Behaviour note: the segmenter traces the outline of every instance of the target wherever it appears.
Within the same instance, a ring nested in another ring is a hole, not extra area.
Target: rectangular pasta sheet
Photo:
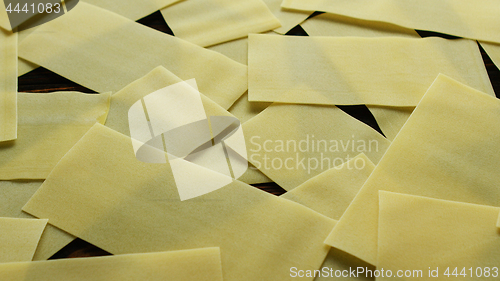
[[[267,176],[287,191],[291,190],[317,175],[329,169],[342,164],[360,153],[365,153],[374,163],[378,163],[389,146],[390,142],[377,132],[368,126],[348,115],[338,108],[333,106],[299,105],[274,103],[260,114],[243,124],[243,129],[246,141],[249,161]]]
[[[412,29],[427,30],[468,38],[500,43],[500,34],[497,29],[500,24],[500,6],[496,0],[482,0],[478,1],[460,0],[437,1],[433,0],[407,1],[393,0],[283,0],[282,7],[299,10],[310,11],[320,11],[367,20],[387,22]]]
[[[135,0],[84,0],[82,1],[96,6],[106,9],[115,13],[121,15],[134,21],[138,20],[161,9],[178,2],[182,0],[142,0],[139,2]]]
[[[0,246],[0,264],[3,263],[27,261],[31,261],[38,244],[40,238],[48,220],[11,218],[4,218],[0,217]],[[4,280],[4,278],[0,278],[0,279]]]
[[[500,163],[499,151],[499,143],[494,141],[500,134],[500,101],[494,98],[462,84],[444,75],[439,75],[413,113],[394,140],[384,156],[330,235],[326,243],[356,256],[372,264],[377,265],[378,203],[378,191],[382,190],[463,202],[496,206],[500,205],[500,196],[498,167]]]
[[[364,154],[360,154],[342,165],[333,168],[305,182],[305,183],[281,196],[286,199],[297,202],[333,219],[339,220],[373,170],[375,166]],[[314,280],[331,280],[337,271],[344,272],[348,272],[359,267],[374,269],[372,266],[360,260],[353,256],[334,248],[331,248],[321,267],[321,275],[316,277]],[[341,279],[348,280],[373,280],[369,278],[355,277],[344,277]]]
[[[104,123],[109,107],[110,94],[96,94],[92,95],[73,92],[57,92],[46,94],[18,93],[19,121],[18,131],[19,137],[15,142],[0,146],[0,180],[27,179],[45,179],[62,157],[96,122]]]
[[[163,17],[176,36],[195,44],[205,47],[240,38],[247,37],[249,33],[257,33],[271,30],[280,27],[280,23],[278,20],[261,0],[191,0],[184,1],[161,10]]]
[[[27,182],[13,181],[0,181],[0,217],[23,218],[34,218],[34,217],[22,211],[22,208],[29,200],[42,184],[42,181],[31,181]],[[49,258],[68,244],[75,239],[75,237],[49,224],[47,224],[39,242],[33,257],[33,260],[45,260]]]
[[[8,15],[5,8],[4,1],[2,0],[0,2],[0,28],[1,28],[5,29],[2,31],[12,31],[12,30],[8,16]]]
[[[102,281],[142,280],[155,281],[222,281],[222,274],[220,256],[220,252],[218,248],[199,249],[165,252],[96,257],[86,258],[52,260],[48,261],[0,264],[0,279],[7,281],[26,281],[30,280],[45,281],[59,280],[72,281],[85,281],[89,280]]]
[[[302,23],[301,26],[309,36],[347,36],[370,37],[387,37],[392,36],[414,38],[420,38],[419,34],[414,30],[383,22],[367,21],[339,15],[324,13],[309,19]]]
[[[200,91],[225,108],[229,108],[247,89],[247,67],[237,63],[218,53],[207,50],[183,40],[160,32],[93,5],[81,2],[71,12],[71,16],[64,16],[42,25],[20,43],[19,55],[24,59],[47,68],[77,83],[100,92],[111,91],[116,92],[137,79],[143,76],[159,65],[166,67],[183,80],[195,78],[199,85]]]
[[[395,275],[398,270],[421,270],[420,279],[430,280],[479,280],[487,276],[486,270],[492,278],[496,269],[498,277],[498,262],[500,258],[500,234],[495,224],[500,208],[434,199],[416,196],[380,191],[379,196],[379,251],[377,268],[383,268],[386,272],[390,270]],[[438,269],[439,277],[429,277],[429,271]],[[376,280],[395,280],[394,276],[390,277],[386,276]],[[458,276],[453,276],[454,268],[458,268]],[[400,278],[397,280],[414,280],[419,278]],[[450,268],[449,277],[445,275],[446,268]],[[463,268],[466,276],[460,275]]]
[[[416,106],[429,86],[440,72],[484,92],[494,94],[493,89],[476,42],[469,40],[449,40],[438,38],[412,39],[408,38],[306,37],[293,36],[283,36],[249,35],[249,101],[270,101],[290,103],[326,104],[337,104],[346,105],[361,104],[395,106]]]
[[[0,29],[0,60],[1,64],[0,71],[0,142],[17,139],[17,96],[16,98],[17,90],[17,34],[6,30]],[[0,7],[4,4],[0,3]]]
[[[363,153],[340,165],[332,168],[310,179],[296,188],[282,195],[281,197],[298,203],[308,207],[326,216],[338,221],[359,191],[372,172],[375,166]]]
[[[298,204],[269,194],[240,182],[234,181],[225,187],[191,200],[180,201],[174,178],[169,164],[155,164],[143,163],[136,159],[130,138],[97,123],[57,165],[42,186],[22,210],[38,217],[48,217],[52,224],[101,248],[115,254],[162,251],[208,247],[221,247],[224,280],[291,280],[289,273],[290,267],[309,269],[318,269],[330,248],[322,243],[333,227],[334,221]],[[186,166],[192,174],[202,175],[207,179],[220,176],[214,172],[188,162]]]

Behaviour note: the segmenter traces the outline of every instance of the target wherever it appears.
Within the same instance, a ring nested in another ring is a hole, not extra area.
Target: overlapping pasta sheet
[[[281,24],[281,27],[274,29],[274,31],[281,34],[285,34],[293,28],[308,18],[312,13],[312,12],[295,11],[281,8],[282,0],[263,0],[264,2],[275,16],[277,17]]]
[[[384,0],[283,0],[282,7],[299,10],[310,11],[321,11],[366,20],[388,22],[408,28],[433,31],[468,38],[500,43],[500,34],[497,28],[500,24],[500,7],[496,0],[482,0],[473,2],[466,0],[440,1],[428,0],[413,1]]]
[[[377,239],[379,210],[378,203],[378,191],[381,190],[470,203],[498,206],[500,201],[499,176],[497,170],[500,160],[498,156],[498,143],[490,141],[500,135],[500,130],[497,124],[500,120],[500,102],[496,99],[462,84],[441,74],[435,81],[399,133],[374,171],[332,232],[325,243],[354,255],[372,264],[377,265]]]
[[[344,164],[334,167],[310,179],[296,188],[280,196],[308,207],[326,216],[338,221],[370,175],[375,167],[375,166],[363,153],[344,163]]]
[[[74,92],[57,92],[46,94],[18,93],[18,101],[19,119],[18,132],[19,138],[14,142],[0,146],[0,180],[27,179],[45,179],[57,163],[76,142],[97,122],[104,123],[109,109],[110,94],[97,94],[91,95]]]
[[[342,164],[361,153],[365,153],[372,162],[378,163],[389,146],[390,142],[373,129],[348,115],[338,108],[334,106],[302,105],[282,104],[274,103],[254,118],[243,124],[249,160],[254,165],[267,176],[286,190],[291,190],[313,177],[329,169]]]
[[[198,45],[205,47],[240,38],[247,37],[249,33],[257,33],[271,30],[281,26],[278,20],[261,0],[191,0],[184,1],[161,10],[163,17],[176,36]]]
[[[415,107],[395,107],[373,106],[368,106],[368,108],[373,115],[377,123],[384,134],[389,140],[393,141],[397,135],[412,113]]]
[[[229,108],[247,89],[247,70],[245,66],[235,62],[222,55],[202,48],[178,38],[159,32],[101,8],[82,2],[71,11],[71,16],[58,18],[39,27],[19,45],[21,58],[42,66],[82,85],[100,92],[111,91],[116,92],[137,79],[143,76],[159,65],[163,65],[182,79],[196,78],[200,91],[225,108]]]
[[[0,217],[25,218],[34,218],[34,217],[22,211],[22,208],[29,200],[42,184],[42,181],[32,181],[28,182],[12,181],[0,181]],[[33,260],[45,260],[49,258],[68,244],[75,239],[75,237],[49,224],[47,224],[39,242],[33,257]]]
[[[371,37],[387,37],[392,36],[414,38],[420,38],[419,34],[414,30],[405,28],[395,25],[382,22],[369,21],[333,14],[324,13],[307,20],[301,24],[302,28],[306,31],[309,36],[348,36]]]
[[[139,5],[135,0],[87,0],[83,1],[108,10],[128,18],[135,21],[163,8],[180,1],[181,0],[151,0],[141,1]],[[19,59],[18,64],[18,75],[20,76],[35,69],[40,66],[22,59]],[[31,29],[25,30],[19,32],[19,42],[20,42],[35,30],[36,27]]]
[[[290,103],[327,104],[339,104],[344,105],[361,104],[395,106],[416,106],[431,83],[440,72],[487,93],[494,94],[493,90],[478,47],[474,41],[464,39],[460,40],[449,40],[438,38],[412,39],[400,38],[310,37],[249,35],[249,101],[274,101]]]
[[[56,280],[79,281],[93,280],[100,281],[144,280],[157,281],[222,281],[222,274],[220,256],[220,252],[218,248],[199,249],[165,252],[111,256],[71,259],[65,259],[35,262],[0,264],[0,280],[21,281],[30,280],[47,281]]]
[[[453,279],[474,280],[482,279],[478,276],[495,276],[494,271],[498,271],[498,262],[500,258],[500,234],[495,224],[500,208],[434,199],[390,192],[379,191],[379,239],[378,268],[382,268],[386,271],[391,270],[394,276],[398,270],[409,270],[414,274],[418,274],[420,279],[447,280]],[[376,280],[393,280],[395,276],[389,277],[387,275]],[[399,278],[399,280],[413,280],[419,278]],[[446,268],[450,268],[449,277],[445,275]],[[458,276],[453,274],[456,267]],[[434,271],[433,275],[429,276],[430,270]]]
[[[112,96],[110,110],[106,123],[107,126],[125,135],[130,136],[128,112],[132,105],[137,101],[147,95],[158,90],[176,83],[182,82],[182,80],[166,69],[160,66],[156,68],[148,74],[132,83]],[[234,116],[203,95],[202,96],[202,103],[207,114],[213,116]],[[265,183],[271,181],[267,177],[257,170],[250,169],[242,176],[241,181],[250,184]]]
[[[480,42],[481,45],[493,62],[497,67],[498,68],[500,69],[500,44],[487,43],[485,42]]]
[[[0,29],[0,61],[2,65],[0,68],[0,142],[17,139],[17,100],[16,96],[17,92],[17,34],[6,30]],[[4,4],[0,3],[0,7]]]
[[[224,280],[291,280],[289,272],[291,267],[310,269],[318,269],[330,249],[322,242],[333,227],[334,221],[298,204],[272,195],[237,181],[215,191],[187,201],[180,201],[169,164],[149,164],[138,161],[135,156],[130,138],[97,123],[59,163],[41,187],[22,210],[38,217],[49,217],[51,223],[103,249],[115,254],[174,250],[217,246],[221,248]],[[221,175],[197,165],[186,162],[191,174],[202,175],[207,180]],[[82,162],[82,157],[88,160]]]
[[[293,190],[288,192],[280,196],[306,206],[338,221],[361,188],[373,170],[375,166],[364,154],[360,154],[342,165],[332,168],[313,178]],[[363,273],[359,277],[345,276],[345,271],[349,272],[353,269],[360,267],[373,269],[372,266],[352,256],[337,249],[331,248],[321,267],[321,274],[314,280],[329,280],[336,275],[331,273],[339,271],[344,274],[343,279],[348,280],[373,280],[373,278],[363,278]]]
[[[5,263],[27,261],[31,261],[35,252],[37,245],[48,220],[11,218],[4,218],[0,217],[0,243],[2,246],[0,249],[0,264]]]
[[[141,0],[139,3],[135,0],[83,0],[81,1],[106,9],[115,13],[121,15],[134,21],[138,20],[161,9],[181,1],[182,0]]]

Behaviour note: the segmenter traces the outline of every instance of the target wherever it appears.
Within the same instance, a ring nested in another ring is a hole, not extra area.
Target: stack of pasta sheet
[[[0,280],[253,280],[401,280],[498,279],[500,254],[500,203],[499,172],[500,102],[495,96],[500,77],[493,63],[500,67],[500,5],[494,0],[471,1],[305,0],[119,0],[68,0],[54,3],[64,8],[62,15],[52,15],[51,1],[39,1],[45,12],[19,18],[24,3],[4,0],[0,5],[0,259]],[[24,81],[34,81],[40,66],[71,81],[67,88],[44,84],[34,92],[21,92]],[[78,237],[112,255],[71,259],[65,257],[82,255],[72,242]],[[144,18],[164,19],[173,36],[136,22]],[[77,85],[94,94],[74,91]]]

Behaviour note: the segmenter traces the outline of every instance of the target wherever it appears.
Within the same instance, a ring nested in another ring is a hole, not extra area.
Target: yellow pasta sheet
[[[441,74],[432,85],[422,100],[401,130],[374,171],[332,232],[325,243],[352,254],[372,264],[377,265],[377,238],[379,209],[378,204],[378,191],[383,190],[462,202],[498,206],[500,201],[499,176],[497,168],[500,163],[498,143],[493,141],[500,133],[498,125],[500,118],[500,101],[494,98],[462,84]]]
[[[5,29],[1,31],[12,31],[11,25],[9,20],[8,15],[5,8],[4,1],[2,0],[0,2],[0,28],[1,28]]]
[[[267,176],[286,190],[290,191],[315,176],[325,171],[342,164],[361,153],[365,153],[372,162],[377,163],[382,157],[389,146],[390,142],[377,132],[363,123],[353,118],[334,106],[299,105],[281,104],[276,103],[270,106],[260,114],[243,124],[249,161]]]
[[[393,275],[400,274],[419,276],[414,278],[402,277],[397,280],[479,280],[488,276],[497,278],[500,255],[500,234],[495,224],[500,208],[440,200],[416,196],[380,191],[379,241],[378,269],[390,270]],[[384,277],[377,278],[377,280],[395,280],[394,276],[388,277],[386,273]]]
[[[27,261],[31,261],[42,233],[47,223],[47,220],[31,219],[7,218],[0,218],[0,245],[3,245],[0,249],[0,264],[3,263]]]
[[[42,184],[41,181],[20,182],[16,181],[0,181],[0,217],[25,218],[34,218],[34,217],[22,211],[22,208],[29,200]],[[65,246],[75,239],[75,237],[49,224],[48,223],[41,237],[32,260],[45,260],[49,258]]]
[[[136,159],[130,138],[97,123],[59,163],[41,187],[22,210],[38,217],[48,217],[52,224],[105,250],[115,254],[160,251],[208,247],[221,247],[224,280],[290,280],[289,268],[318,269],[330,248],[322,243],[333,227],[334,221],[298,204],[269,194],[240,182],[235,181],[215,191],[187,201],[180,201],[171,169],[169,164],[150,164],[141,162]],[[202,176],[206,180],[217,178],[222,175],[186,161],[189,174]]]
[[[17,34],[1,29],[0,30],[0,60],[1,64],[0,71],[0,142],[17,139],[17,100],[16,96],[17,92]],[[1,2],[0,6],[4,4]]]
[[[375,166],[364,154],[362,154],[341,165],[332,168],[312,178],[296,188],[280,196],[286,199],[293,201],[308,207],[326,216],[338,221],[372,172]]]
[[[195,78],[198,83],[200,91],[225,108],[229,108],[247,89],[247,70],[245,66],[235,62],[220,54],[207,50],[178,38],[162,33],[95,6],[81,2],[71,12],[71,16],[64,16],[40,26],[20,44],[19,55],[24,59],[47,68],[77,83],[100,92],[110,91],[115,92],[148,73],[157,66],[162,65],[184,80]]]
[[[110,94],[96,94],[92,95],[73,92],[57,92],[46,94],[18,93],[19,124],[18,129],[19,138],[14,142],[0,146],[0,180],[25,179],[45,179],[60,159],[96,122],[104,123],[109,107]]]
[[[249,101],[271,101],[291,103],[326,104],[339,104],[346,105],[361,104],[395,106],[416,106],[430,85],[439,73],[443,73],[486,93],[494,93],[476,42],[469,40],[448,40],[440,38],[413,39],[392,37],[388,38],[316,37],[249,35]]]
[[[138,20],[161,9],[171,5],[182,0],[142,0],[139,2],[135,0],[84,0],[82,1],[96,6],[106,9],[115,13],[121,15],[134,21]]]
[[[281,8],[282,0],[262,0],[268,7],[271,11],[279,20],[281,24],[281,27],[274,29],[274,31],[281,34],[285,34],[297,25],[301,23],[309,17],[313,12],[306,12],[290,10]]]
[[[205,47],[240,38],[247,37],[249,33],[257,33],[271,30],[280,27],[280,23],[278,20],[261,0],[191,0],[184,1],[161,10],[163,17],[176,36],[198,45]]]
[[[49,261],[0,264],[0,279],[7,281],[50,281],[54,280],[81,281],[93,280],[98,281],[146,280],[151,281],[222,281],[222,274],[219,248],[206,248],[204,249],[185,250],[179,251],[137,254],[85,258],[53,260]]]
[[[335,220],[339,220],[373,170],[375,166],[364,154],[361,154],[342,165],[332,168],[313,178],[291,191],[284,194],[281,197],[297,202],[310,208]],[[347,280],[373,280],[373,278],[364,278],[363,273],[358,277],[350,276],[351,270],[359,267],[374,270],[372,266],[360,260],[353,256],[332,247],[320,268],[321,272],[315,276],[317,281],[322,280],[331,280],[335,277]]]
[[[180,1],[181,0],[150,0],[142,1],[139,3],[135,0],[117,0],[113,1],[105,0],[86,0],[82,2],[86,2],[113,12],[135,21],[155,12],[165,7]],[[19,59],[18,64],[18,75],[20,76],[29,72],[40,66],[22,59]],[[25,39],[24,38],[35,30],[35,28],[20,31],[19,42]]]
[[[419,34],[414,30],[383,22],[367,21],[339,15],[324,13],[307,20],[300,25],[306,31],[309,36],[348,36],[371,37],[387,37],[392,36],[414,38],[420,38]]]
[[[415,107],[394,107],[372,106],[368,106],[368,108],[373,115],[377,123],[384,134],[389,140],[393,141],[397,135],[412,113]]]
[[[495,44],[483,42],[480,42],[481,45],[498,69],[500,69],[500,44]]]
[[[435,31],[462,37],[500,43],[500,34],[497,27],[500,26],[500,6],[496,0],[482,0],[478,1],[458,0],[437,1],[433,0],[408,1],[390,0],[283,0],[282,7],[299,10],[310,11],[320,11],[352,17],[367,20],[387,22],[413,29]]]

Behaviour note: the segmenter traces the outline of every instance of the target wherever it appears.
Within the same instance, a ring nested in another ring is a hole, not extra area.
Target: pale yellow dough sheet
[[[326,216],[338,221],[370,175],[375,167],[371,160],[363,154],[362,154],[341,165],[332,168],[314,177],[292,190],[280,196],[308,207]]]
[[[17,139],[17,97],[16,99],[17,90],[17,34],[6,30],[0,29],[0,60],[1,64],[0,71],[0,142]],[[1,2],[0,6],[4,4]]]
[[[148,252],[210,247],[221,247],[224,280],[293,280],[289,273],[290,267],[309,269],[319,268],[329,249],[323,242],[334,225],[334,221],[296,203],[272,195],[237,181],[220,189],[188,201],[180,201],[169,164],[150,164],[141,162],[135,157],[130,138],[97,123],[59,163],[41,187],[22,210],[38,217],[49,217],[51,223],[113,254]],[[197,165],[186,162],[192,173],[205,176],[207,180],[221,175]]]
[[[225,108],[229,108],[247,89],[247,68],[218,53],[204,49],[188,42],[160,32],[93,5],[81,2],[70,12],[71,16],[64,16],[42,25],[20,43],[19,50],[20,57],[29,61],[47,68],[75,82],[99,92],[111,91],[116,92],[137,79],[143,76],[159,65],[162,65],[184,80],[195,78],[199,86],[200,91]],[[61,49],[66,51],[53,52]]]
[[[31,261],[32,259],[43,231],[49,220],[43,219],[32,219],[6,218],[0,217],[0,263],[20,262],[25,261]],[[0,278],[2,280],[7,280],[3,278]]]
[[[134,21],[138,20],[159,10],[173,4],[182,1],[180,0],[142,0],[139,2],[136,0],[84,0],[80,2],[86,2],[93,5],[100,7],[113,12],[117,14],[121,15]]]
[[[383,22],[378,22],[362,20],[344,16],[333,14],[324,13],[309,19],[302,23],[301,26],[309,36],[348,36],[371,37],[387,37],[392,36],[414,38],[420,38],[419,34],[414,30]]]
[[[413,39],[392,37],[376,38],[341,37],[313,37],[249,35],[249,101],[270,101],[292,103],[351,105],[356,104],[395,106],[416,106],[429,86],[440,72],[484,92],[494,94],[493,89],[476,42],[469,40],[448,40],[440,38]]]
[[[387,139],[393,141],[397,135],[412,113],[415,107],[395,107],[373,106],[368,106],[368,108],[373,115],[377,123]]]
[[[500,208],[434,199],[410,195],[379,191],[379,243],[378,268],[392,271],[394,275],[400,270],[421,270],[420,278],[400,278],[396,280],[480,280],[484,278],[485,270],[491,278],[498,275],[500,255],[500,233],[494,224],[500,212]],[[429,277],[429,270],[435,270],[439,268],[439,277]],[[395,277],[378,278],[375,280],[394,280]],[[446,268],[450,268],[448,273],[451,277],[445,276]],[[458,276],[452,276],[456,267]]]
[[[182,80],[166,69],[160,66],[156,68],[148,74],[132,83],[112,96],[110,110],[106,123],[107,126],[125,135],[130,136],[128,117],[129,110],[136,101],[151,93],[163,88],[182,81]],[[202,101],[205,109],[208,115],[217,116],[233,116],[214,102],[202,95]],[[270,180],[260,172],[250,169],[242,176],[241,181],[251,184],[270,182]]]
[[[480,42],[481,45],[498,69],[500,69],[500,44],[496,44],[483,42]]]
[[[496,206],[500,205],[500,191],[498,184],[500,177],[497,169],[500,164],[500,158],[498,154],[499,144],[493,140],[500,135],[500,100],[461,84],[445,75],[439,75],[399,133],[374,171],[326,241],[330,245],[354,255],[372,264],[377,265],[378,198],[378,191],[382,190],[463,202]]]
[[[178,2],[182,0],[142,0],[140,3],[135,0],[86,0],[81,2],[86,2],[105,9],[135,21],[153,13],[163,8]],[[39,67],[38,65],[22,59],[19,59],[18,64],[18,75],[20,76],[29,72]],[[25,37],[33,32],[36,27],[31,29],[20,31],[19,42],[21,42]]]
[[[284,9],[281,6],[282,0],[262,0],[268,7],[275,16],[277,17],[281,24],[281,27],[273,30],[280,34],[285,34],[297,25],[301,23],[309,17],[313,12],[307,12]]]
[[[375,166],[364,154],[360,154],[348,162],[344,164],[326,171],[319,175],[311,179],[295,189],[282,195],[281,197],[297,202],[321,213],[335,220],[339,220],[373,170]],[[331,271],[343,271],[353,269],[360,267],[374,269],[370,265],[346,253],[332,247],[320,270],[328,269],[327,273],[324,272],[314,280],[332,280]],[[373,280],[373,278],[350,278],[342,277],[346,280]]]
[[[18,93],[18,103],[19,119],[18,132],[19,138],[14,142],[0,145],[0,180],[27,179],[45,179],[57,163],[76,142],[97,122],[104,123],[109,109],[110,94],[85,94],[74,92],[57,92],[48,94]]]
[[[162,15],[176,37],[184,39],[192,43],[205,47],[240,38],[247,37],[249,33],[256,33],[268,31],[282,26],[279,21],[261,0],[188,0],[173,5],[161,10]]]
[[[22,211],[22,208],[29,200],[42,184],[42,181],[19,182],[15,181],[0,181],[0,217],[25,218],[34,218],[34,217]],[[65,246],[75,239],[75,237],[49,224],[48,223],[41,237],[32,260],[45,260],[49,258]]]
[[[242,64],[247,65],[248,63],[248,37],[245,37],[227,42],[207,47],[207,49],[215,51],[224,55]],[[277,35],[279,34],[273,31],[272,31],[262,33],[262,34]]]
[[[0,279],[6,281],[51,281],[55,280],[76,281],[122,281],[126,280],[131,281],[141,280],[156,281],[222,281],[222,274],[219,248],[206,248],[204,249],[197,249],[168,252],[148,253],[112,256],[42,261],[41,262],[0,264]]]
[[[478,1],[460,0],[451,0],[441,1],[429,0],[411,1],[389,0],[284,0],[281,7],[305,11],[321,11],[366,20],[387,22],[413,29],[433,31],[468,38],[500,43],[500,34],[497,29],[500,24],[500,7],[497,0],[482,0]]]
[[[390,142],[377,132],[368,126],[348,115],[335,106],[297,105],[275,103],[254,118],[243,124],[249,161],[267,176],[286,190],[290,191],[310,179],[329,169],[340,165],[361,153],[365,153],[372,162],[377,163],[382,157],[389,146]]]
[[[12,31],[11,25],[9,20],[8,15],[5,8],[4,1],[2,0],[0,0],[0,28],[1,28],[5,29],[1,31]]]

